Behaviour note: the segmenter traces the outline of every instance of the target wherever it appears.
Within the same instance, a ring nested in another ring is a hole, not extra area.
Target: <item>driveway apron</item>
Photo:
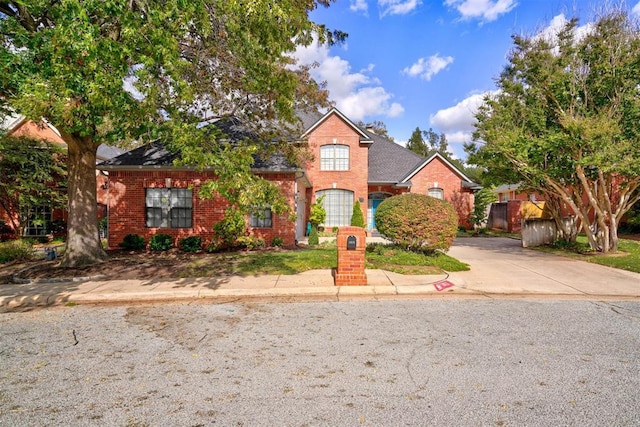
[[[457,238],[448,254],[457,259],[470,265],[470,271],[452,273],[450,279],[459,287],[488,294],[497,293],[519,294],[542,293],[562,295],[582,295],[621,296],[638,295],[640,291],[640,274],[598,265],[565,257],[549,254],[530,249],[522,248],[519,240],[506,238],[474,237],[474,238]]]

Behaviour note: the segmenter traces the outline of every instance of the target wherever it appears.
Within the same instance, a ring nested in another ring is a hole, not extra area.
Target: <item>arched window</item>
[[[327,215],[324,223],[324,227],[346,226],[350,225],[353,211],[354,193],[348,190],[333,189],[317,191],[316,194],[316,199],[324,195],[325,197],[323,205]]]
[[[345,145],[332,144],[320,147],[320,169],[323,171],[345,171],[349,170],[349,146]]]
[[[428,191],[428,196],[430,196],[439,199],[444,199],[444,192],[442,188],[430,188]]]

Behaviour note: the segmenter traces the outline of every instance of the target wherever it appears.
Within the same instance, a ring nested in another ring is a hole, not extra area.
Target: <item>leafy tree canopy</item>
[[[45,205],[53,208],[66,206],[66,193],[63,189],[66,185],[66,170],[64,166],[64,152],[56,145],[24,137],[12,136],[0,136],[0,206],[8,215],[8,223],[17,235],[23,235],[24,229],[28,220],[28,214]]]
[[[640,91],[640,32],[638,26],[625,12],[613,10],[599,17],[584,36],[577,32],[578,21],[573,19],[551,38],[514,36],[514,46],[507,65],[497,80],[498,92],[493,96],[487,97],[485,106],[479,110],[475,142],[467,147],[470,162],[487,168],[489,174],[505,183],[521,183],[521,190],[538,192],[555,208],[556,220],[565,237],[571,238],[576,232],[567,228],[560,220],[566,206],[585,232],[592,248],[606,252],[617,249],[617,227],[621,217],[640,197],[638,190],[640,183]]]
[[[444,133],[439,134],[431,128],[425,131],[422,130],[418,127],[416,127],[409,139],[407,144],[407,148],[416,153],[424,157],[427,157],[431,155],[436,151],[443,155],[447,156],[448,158],[452,158],[454,156],[449,151],[448,142]]]
[[[105,258],[98,239],[95,189],[95,153],[99,144],[141,142],[162,138],[176,149],[189,148],[196,152],[191,137],[198,134],[199,124],[234,115],[254,127],[267,141],[287,123],[294,123],[295,109],[314,106],[326,101],[326,95],[310,78],[308,69],[295,67],[289,53],[299,44],[308,44],[316,37],[323,42],[341,41],[346,35],[310,21],[307,14],[319,5],[328,6],[333,0],[50,0],[14,1],[0,0],[0,113],[12,110],[34,120],[44,118],[57,127],[68,147],[69,211],[67,247],[63,264],[72,266],[95,262]],[[199,145],[202,155],[191,157],[202,163],[211,159],[206,152],[220,152],[213,140]]]

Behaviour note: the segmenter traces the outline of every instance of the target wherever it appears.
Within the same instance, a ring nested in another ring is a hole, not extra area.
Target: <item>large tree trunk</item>
[[[97,144],[90,138],[81,138],[66,134],[65,140],[68,146],[68,203],[69,211],[67,227],[68,231],[65,253],[61,265],[68,267],[79,267],[97,263],[106,259],[106,254],[102,248],[98,229],[96,183],[96,158]]]

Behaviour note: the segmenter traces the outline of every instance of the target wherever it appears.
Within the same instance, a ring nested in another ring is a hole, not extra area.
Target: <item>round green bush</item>
[[[203,241],[200,236],[188,236],[179,240],[179,245],[180,249],[184,252],[197,252],[201,250]]]
[[[150,241],[149,246],[152,251],[167,251],[173,247],[173,239],[170,235],[164,234],[157,234],[152,237]]]
[[[448,250],[457,234],[458,218],[455,209],[449,202],[424,195],[409,193],[385,199],[376,209],[375,220],[378,231],[394,242],[408,249],[414,250],[418,249],[425,250]]]
[[[145,248],[146,244],[144,237],[137,234],[127,234],[119,245],[122,248],[126,250],[141,250]]]

